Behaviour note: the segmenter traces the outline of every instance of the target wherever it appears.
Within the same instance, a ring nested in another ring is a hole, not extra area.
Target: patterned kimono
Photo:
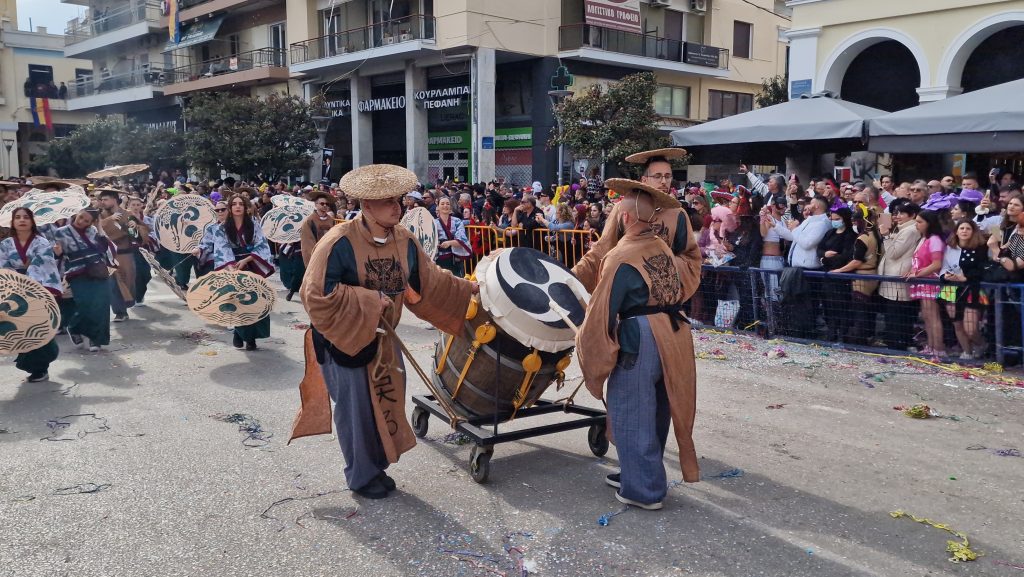
[[[70,224],[54,231],[54,241],[61,246],[62,252],[61,261],[64,267],[65,277],[74,295],[76,304],[74,314],[68,323],[69,332],[87,337],[93,345],[103,346],[109,344],[110,336],[110,314],[111,292],[108,279],[91,278],[86,272],[89,264],[98,262],[110,267],[117,267],[116,247],[93,226],[82,232]]]
[[[234,226],[234,221],[230,216],[226,223],[213,225],[206,230],[204,242],[207,236],[211,236],[213,264],[217,271],[237,263],[250,255],[254,259],[243,269],[265,277],[270,276],[274,271],[269,243],[263,234],[259,221],[254,222],[252,238],[246,239],[240,230],[236,238],[236,242],[232,242],[225,229]],[[270,318],[267,316],[253,324],[234,328],[234,333],[247,343],[253,342],[258,338],[268,338],[270,334]]]
[[[0,241],[0,268],[11,269],[27,276],[40,283],[53,294],[59,303],[62,289],[60,274],[51,244],[44,236],[36,235],[31,238],[26,246],[21,246],[14,236]],[[59,350],[55,338],[35,350],[19,354],[16,358],[15,367],[31,374],[46,373],[50,364],[58,357]]]
[[[457,277],[462,278],[465,274],[464,259],[468,259],[472,255],[463,220],[451,215],[447,227],[439,217],[434,220],[438,238],[438,250],[435,259],[437,264]],[[441,248],[441,244],[452,240],[458,241],[459,245],[453,248]]]

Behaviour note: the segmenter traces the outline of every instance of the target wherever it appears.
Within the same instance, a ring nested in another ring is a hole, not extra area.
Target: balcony
[[[264,48],[241,53],[233,57],[204,61],[173,69],[166,76],[166,85],[163,91],[166,96],[201,90],[216,90],[258,84],[266,81],[275,82],[286,82],[289,77],[285,51],[269,48]]]
[[[606,64],[684,73],[720,78],[729,77],[729,51],[725,49],[645,34],[634,33],[582,23],[559,27],[559,57]]]
[[[406,58],[421,50],[434,48],[436,20],[431,16],[414,15],[344,31],[292,44],[290,48],[291,72],[308,72],[340,64],[357,63],[372,58],[385,58],[389,57]]]
[[[274,0],[179,0],[179,21],[185,22],[230,10],[232,14],[238,14],[243,9],[253,10],[266,7],[274,4]]]
[[[114,74],[101,70],[98,78],[94,75],[79,77],[76,81],[68,82],[68,110],[72,111],[102,107],[149,99],[161,95],[168,76],[167,71],[155,66],[145,65],[131,71]]]
[[[137,38],[162,29],[161,22],[161,3],[157,0],[130,0],[126,5],[111,9],[104,9],[101,13],[97,8],[90,9],[90,15],[69,21],[65,31],[65,57],[78,56],[95,49]]]

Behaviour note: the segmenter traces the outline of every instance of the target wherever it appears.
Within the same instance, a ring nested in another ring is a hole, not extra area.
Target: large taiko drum
[[[467,418],[497,415],[499,422],[513,418],[518,410],[532,406],[552,383],[564,379],[564,372],[571,360],[575,331],[564,319],[579,327],[590,295],[583,286],[562,264],[537,250],[526,248],[510,248],[483,258],[476,268],[475,275],[480,284],[480,293],[470,306],[462,334],[454,336],[443,335],[435,348],[434,379],[442,395],[460,415]]]

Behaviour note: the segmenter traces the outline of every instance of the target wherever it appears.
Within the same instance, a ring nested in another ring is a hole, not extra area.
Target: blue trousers
[[[338,365],[328,354],[321,369],[331,399],[335,403],[333,417],[338,440],[346,462],[344,471],[349,488],[354,490],[364,487],[390,465],[380,439],[375,421],[366,367],[350,368]]]
[[[647,318],[637,317],[640,333],[639,353],[631,367],[621,361],[609,376],[607,390],[609,418],[621,468],[621,485],[619,492],[623,497],[646,504],[662,501],[667,493],[667,482],[663,459],[671,419],[670,408],[664,384],[661,362],[656,343]]]

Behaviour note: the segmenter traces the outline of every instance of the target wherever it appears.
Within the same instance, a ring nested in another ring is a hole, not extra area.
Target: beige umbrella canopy
[[[284,244],[298,242],[301,236],[302,224],[312,211],[307,211],[301,206],[284,205],[273,208],[265,214],[261,222],[261,227],[264,234],[271,241]]]
[[[34,350],[48,343],[58,332],[61,320],[59,306],[51,293],[39,283],[29,277],[11,270],[0,270],[0,354],[7,355],[17,354]]]
[[[90,205],[89,199],[85,195],[63,192],[38,192],[21,198],[5,205],[0,210],[0,227],[10,227],[13,211],[19,207],[25,207],[32,210],[36,225],[51,224],[63,219],[69,219]]]
[[[186,301],[190,310],[206,321],[219,325],[229,327],[242,326],[252,324],[269,315],[275,303],[276,296],[274,291],[263,277],[251,272],[225,269],[207,274],[195,281],[188,291]]]
[[[315,203],[306,199],[283,194],[272,196],[271,201],[274,207],[291,206],[295,206],[308,209],[310,215],[315,209]]]
[[[156,211],[154,218],[161,245],[174,252],[183,254],[189,253],[196,248],[202,239],[206,226],[217,221],[213,205],[206,198],[196,195],[179,195],[170,199]]]
[[[436,256],[439,238],[435,225],[434,219],[429,210],[423,207],[415,207],[407,212],[400,221],[400,224],[412,232],[420,242],[421,246],[426,254],[433,260]]]
[[[131,165],[116,166],[110,167],[88,174],[87,179],[117,178],[127,176],[149,169],[149,164],[129,164]]]
[[[154,274],[170,288],[182,301],[186,301],[186,293],[177,283],[172,274],[161,265],[150,251],[144,248],[140,248],[139,252],[149,264]]]

